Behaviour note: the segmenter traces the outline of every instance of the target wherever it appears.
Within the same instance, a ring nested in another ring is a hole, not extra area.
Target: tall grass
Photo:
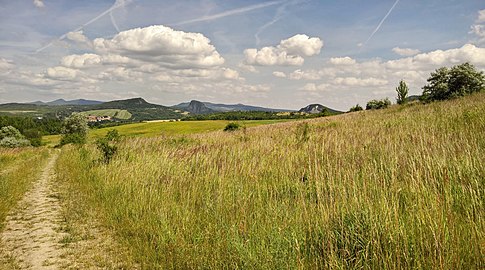
[[[192,121],[170,122],[146,122],[129,124],[106,128],[92,129],[90,131],[88,140],[93,141],[106,135],[109,130],[116,129],[121,135],[131,137],[146,137],[180,135],[209,132],[214,131],[221,130],[230,122],[223,120],[211,120],[207,121]],[[292,121],[292,119],[281,119],[279,120],[250,120],[237,122],[240,124],[247,127]],[[43,137],[43,143],[53,146],[59,143],[61,135],[48,135]]]
[[[101,157],[94,147],[64,149],[58,164],[58,178],[71,186],[72,193],[83,194],[88,209],[98,212],[102,223],[111,227],[122,242],[131,248],[136,260],[146,269],[194,268],[265,269],[333,268],[344,269],[483,269],[485,265],[485,94],[480,94],[462,99],[426,105],[410,105],[379,111],[355,113],[297,123],[289,123],[251,128],[233,133],[216,132],[182,137],[132,138],[124,141],[116,158],[107,166],[96,160]]]
[[[30,187],[33,181],[39,177],[41,168],[45,161],[48,155],[48,150],[39,148],[22,148],[14,149],[0,148],[0,229],[2,229],[4,225],[3,223],[7,215]]]

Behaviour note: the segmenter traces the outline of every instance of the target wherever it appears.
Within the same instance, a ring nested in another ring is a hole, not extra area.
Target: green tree
[[[379,100],[375,99],[370,101],[366,104],[366,110],[383,109],[384,109],[390,106],[391,104],[391,102],[388,97],[384,99]]]
[[[86,117],[78,113],[73,113],[72,115],[64,120],[62,130],[62,136],[60,144],[63,145],[70,143],[79,144],[83,144],[86,142],[88,130],[88,126]]]
[[[485,89],[485,77],[482,71],[477,71],[473,65],[469,63],[466,63],[454,66],[451,68],[442,67],[433,72],[427,82],[429,83],[423,87],[423,92],[422,99],[426,101],[445,100],[472,93],[482,91]]]
[[[401,105],[406,103],[409,90],[409,89],[406,83],[402,80],[401,80],[398,87],[396,88],[397,96],[396,102]]]

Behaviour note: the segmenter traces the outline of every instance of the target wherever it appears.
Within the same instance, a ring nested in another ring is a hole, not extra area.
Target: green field
[[[95,129],[90,130],[89,137],[92,140],[105,136],[108,131],[115,128],[122,136],[133,137],[149,137],[169,135],[183,135],[221,130],[231,121],[215,120],[213,121],[186,121],[164,122],[150,122],[130,124],[107,128]],[[243,126],[248,127],[292,121],[293,120],[253,120],[251,121],[239,121],[238,123]],[[48,145],[52,146],[57,144],[60,139],[60,135],[43,136],[43,142]]]
[[[81,114],[85,115],[104,116],[109,116],[116,119],[126,120],[131,119],[132,115],[129,111],[125,110],[115,109],[106,109],[102,110],[93,110],[81,112]]]
[[[57,165],[58,182],[68,190],[67,199],[81,211],[97,214],[99,222],[114,232],[118,241],[129,248],[134,260],[146,269],[485,269],[485,93],[463,98],[423,105],[415,103],[383,110],[359,112],[311,120],[259,126],[229,133],[220,131],[226,122],[183,122],[129,125],[116,128],[123,134],[137,137],[126,137],[118,146],[118,151],[109,164],[100,162],[100,153],[92,144],[81,147],[64,147]],[[101,136],[106,130],[97,130],[90,136]],[[196,131],[220,130],[199,134],[187,134]],[[148,134],[166,136],[145,138]]]

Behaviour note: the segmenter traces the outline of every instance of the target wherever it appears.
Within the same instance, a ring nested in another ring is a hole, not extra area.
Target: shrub
[[[364,109],[358,104],[356,104],[356,105],[350,108],[349,112],[352,112],[361,111]]]
[[[0,140],[0,145],[1,147],[14,148],[30,146],[30,141],[26,139],[11,137],[4,137],[4,138]]]
[[[5,126],[0,129],[0,146],[3,147],[13,148],[29,146],[31,145],[29,141],[21,134],[19,130],[12,126]]]
[[[0,129],[0,139],[2,139],[8,137],[19,138],[23,138],[23,136],[20,132],[19,130],[12,126],[5,126]]]
[[[240,125],[239,124],[234,122],[229,122],[231,123],[228,123],[224,129],[224,131],[235,131],[239,129],[240,127]]]
[[[109,131],[108,132],[104,138],[101,138],[96,141],[96,145],[98,149],[102,152],[103,156],[102,160],[103,160],[104,163],[109,163],[118,150],[118,148],[116,144],[121,138],[117,130],[113,129]]]
[[[377,100],[376,99],[369,101],[366,105],[366,110],[379,109],[384,109],[390,106],[391,105],[391,101],[387,98],[379,100]]]

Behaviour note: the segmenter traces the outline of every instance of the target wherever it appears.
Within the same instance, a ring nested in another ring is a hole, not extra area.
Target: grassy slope
[[[307,121],[308,127],[300,123],[287,123],[257,127],[234,133],[218,132],[178,137],[126,139],[120,147],[120,154],[107,166],[92,161],[100,157],[92,145],[80,150],[65,148],[59,160],[59,179],[72,186],[72,194],[86,196],[86,211],[97,211],[102,218],[100,222],[112,227],[121,241],[131,248],[135,257],[146,269],[195,268],[228,268],[271,269],[324,268],[483,269],[485,265],[485,134],[485,94],[447,102],[391,108],[387,110],[355,113]]]
[[[10,149],[0,148],[0,229],[3,228],[3,223],[6,216],[12,208],[16,205],[17,201],[21,198],[31,185],[32,181],[39,177],[41,168],[42,168],[48,155],[48,150],[39,148]]]
[[[229,121],[218,121],[191,121],[169,122],[161,122],[139,123],[123,125],[114,127],[90,130],[89,135],[91,139],[96,139],[105,136],[108,131],[112,129],[118,130],[121,135],[131,137],[150,137],[166,135],[176,135],[200,133],[221,130],[226,126]],[[257,120],[255,121],[244,121],[238,122],[247,127],[251,127],[261,125],[270,124],[289,121],[290,120]],[[54,145],[58,143],[60,139],[60,135],[43,136],[43,142],[49,145]]]

